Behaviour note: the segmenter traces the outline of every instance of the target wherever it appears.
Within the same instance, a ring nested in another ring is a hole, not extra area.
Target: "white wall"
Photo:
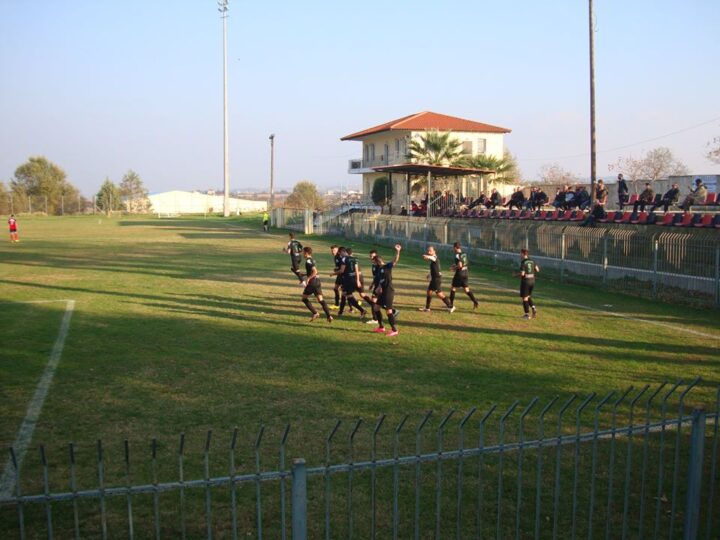
[[[171,191],[149,195],[153,212],[160,214],[195,214],[218,213],[223,211],[223,195],[208,195],[200,193],[180,191]],[[267,210],[267,203],[263,201],[253,201],[230,197],[229,202],[230,212],[260,212]]]

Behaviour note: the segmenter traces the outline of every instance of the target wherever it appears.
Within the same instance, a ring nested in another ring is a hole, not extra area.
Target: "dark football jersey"
[[[357,263],[355,258],[350,256],[346,256],[342,258],[341,265],[344,265],[345,267],[343,275],[345,277],[354,277],[356,274],[356,265]]]
[[[392,273],[393,263],[391,262],[379,267],[378,270],[378,279],[379,285],[382,286],[383,290],[389,290],[393,288],[392,279]]]
[[[312,270],[316,268],[315,261],[311,258],[307,258],[305,262],[306,272],[306,274],[309,278],[312,274]]]
[[[334,256],[335,271],[339,270],[340,266],[341,266],[343,257],[338,254]]]
[[[524,277],[534,277],[535,269],[535,263],[532,259],[528,258],[521,261],[520,266],[520,272],[524,272]]]
[[[454,257],[454,261],[456,266],[456,271],[461,271],[459,267],[459,263],[463,264],[462,265],[462,271],[465,272],[468,270],[468,264],[467,255],[463,252],[455,253]]]
[[[437,255],[429,257],[430,265],[430,274],[432,279],[435,279],[441,276],[439,261]]]
[[[290,254],[294,257],[299,257],[302,251],[303,247],[301,243],[298,240],[294,239],[288,243],[288,248],[290,252]]]

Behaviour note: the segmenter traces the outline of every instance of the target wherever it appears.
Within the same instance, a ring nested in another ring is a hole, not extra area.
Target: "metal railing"
[[[495,266],[513,266],[518,260],[520,248],[527,248],[543,269],[546,275],[564,281],[598,284],[617,290],[658,298],[676,299],[720,307],[720,236],[716,230],[691,230],[679,232],[658,227],[630,227],[612,226],[591,228],[534,221],[431,219],[380,215],[376,216],[343,216],[327,224],[326,231],[353,239],[392,244],[401,242],[425,249],[429,243],[446,252],[456,240],[479,262],[488,262]]]
[[[117,453],[97,440],[92,468],[82,467],[76,446],[69,444],[64,467],[40,445],[36,463],[26,459],[21,473],[18,456],[11,450],[14,473],[12,493],[0,496],[0,526],[4,538],[19,537],[207,537],[354,538],[488,537],[503,538],[717,538],[720,528],[718,505],[718,426],[720,415],[720,388],[699,387],[698,379],[688,383],[663,384],[606,393],[516,400],[501,408],[493,404],[481,413],[475,407],[461,415],[452,409],[436,420],[429,410],[411,427],[407,414],[392,424],[383,414],[367,429],[362,419],[351,422],[344,432],[341,420],[335,422],[322,443],[304,441],[299,447],[315,460],[296,458],[288,468],[286,458],[291,442],[289,424],[280,432],[272,466],[264,445],[266,429],[261,425],[247,453],[238,442],[242,436],[236,427],[221,454],[228,459],[216,460],[212,431],[207,431],[201,451],[192,453],[183,433],[174,452],[153,438],[145,458],[138,460],[126,439]],[[220,476],[210,473],[220,465],[224,471]],[[430,436],[436,441],[427,449]],[[336,444],[342,435],[347,443]]]

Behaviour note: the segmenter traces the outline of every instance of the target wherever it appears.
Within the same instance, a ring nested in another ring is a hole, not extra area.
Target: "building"
[[[155,193],[148,196],[152,206],[152,212],[161,215],[194,214],[202,214],[223,213],[223,196],[207,193],[180,191],[169,191],[160,193]],[[267,210],[267,203],[263,201],[254,201],[229,197],[230,213],[261,212]]]
[[[426,111],[393,120],[343,137],[341,141],[359,141],[363,143],[362,157],[349,160],[349,174],[363,174],[362,190],[364,198],[369,199],[374,181],[386,173],[375,170],[396,165],[406,164],[410,161],[407,156],[410,141],[430,130],[437,130],[441,132],[450,132],[463,144],[463,153],[474,155],[482,154],[502,158],[504,153],[504,135],[511,132],[511,129]],[[394,205],[405,204],[409,196],[407,183],[398,177],[393,183]]]

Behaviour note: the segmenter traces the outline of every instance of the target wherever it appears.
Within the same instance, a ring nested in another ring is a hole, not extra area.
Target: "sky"
[[[230,0],[228,24],[228,61],[230,184],[233,191],[269,186],[270,153],[269,134],[275,133],[275,189],[290,189],[298,180],[311,180],[323,188],[358,188],[361,176],[347,174],[348,160],[361,156],[361,142],[340,142],[344,135],[406,115],[427,110],[511,128],[505,144],[517,158],[525,180],[535,179],[542,165],[556,163],[582,177],[590,177],[589,106],[588,2],[584,0],[430,1],[293,1],[253,2]],[[223,187],[222,118],[222,23],[215,0],[0,0],[0,182],[12,179],[15,169],[31,156],[43,155],[61,167],[85,196],[94,194],[107,176],[117,183],[130,168],[139,174],[150,192]],[[665,145],[696,174],[720,173],[720,167],[705,159],[706,143],[720,134],[719,0],[595,0],[596,87],[598,175],[610,175],[608,165],[621,157],[639,157],[652,148]]]

